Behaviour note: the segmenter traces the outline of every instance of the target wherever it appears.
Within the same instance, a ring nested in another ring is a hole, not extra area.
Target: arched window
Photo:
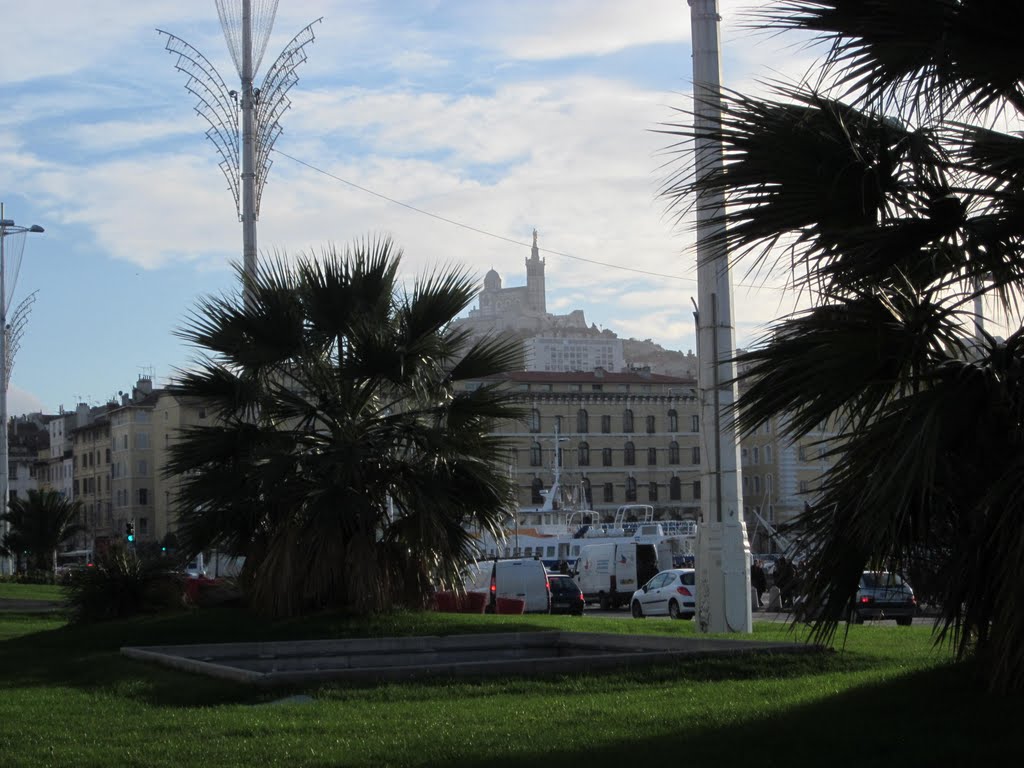
[[[772,449],[771,445],[766,445],[764,449],[765,459],[765,464],[772,464]]]
[[[585,434],[589,432],[589,417],[588,412],[584,409],[579,409],[577,415],[577,433]]]
[[[631,442],[626,442],[624,448],[624,466],[631,466],[635,465],[635,445]]]
[[[653,502],[658,500],[658,484],[653,481],[649,483],[648,490],[648,500]]]
[[[632,433],[634,429],[633,413],[631,409],[626,409],[623,414],[623,433]]]
[[[649,466],[653,466],[657,465],[657,449],[653,447],[649,447],[647,450],[647,462]]]
[[[668,432],[678,432],[678,416],[677,411],[673,409],[668,411]]]
[[[588,442],[580,442],[578,446],[578,466],[589,466],[590,463],[589,446]]]
[[[627,502],[631,501],[635,502],[637,499],[637,487],[635,478],[631,477],[627,477],[625,494]]]
[[[602,465],[607,467],[609,466],[613,466],[612,449],[607,447],[602,449]]]
[[[678,442],[672,441],[669,446],[669,452],[668,463],[671,465],[680,465],[680,447]]]
[[[530,451],[530,466],[537,467],[542,466],[542,452],[541,445],[535,441],[531,446]]]
[[[646,418],[646,431],[649,435],[655,433],[656,429],[656,420],[654,415],[647,415]]]
[[[541,492],[543,489],[543,484],[541,478],[534,478],[531,485],[531,497],[532,503],[537,504],[543,503],[543,496]]]
[[[679,477],[671,477],[669,486],[670,500],[681,500],[681,482]]]
[[[531,409],[529,424],[530,431],[536,433],[541,431],[541,415],[539,409]]]

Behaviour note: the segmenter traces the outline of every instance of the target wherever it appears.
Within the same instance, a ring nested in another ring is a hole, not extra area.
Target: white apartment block
[[[526,369],[530,371],[555,372],[569,372],[592,371],[598,368],[613,372],[622,371],[626,366],[622,340],[615,338],[560,337],[538,336],[524,340],[524,352]]]

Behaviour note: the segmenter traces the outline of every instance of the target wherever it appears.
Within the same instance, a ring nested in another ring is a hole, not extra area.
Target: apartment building
[[[111,426],[108,405],[93,409],[87,409],[87,415],[81,419],[85,423],[72,429],[70,433],[72,472],[72,498],[82,504],[82,523],[86,530],[86,536],[91,541],[107,539],[120,533],[115,528],[111,502]]]
[[[697,517],[700,510],[700,460],[703,443],[693,379],[652,374],[646,371],[613,373],[599,368],[589,372],[514,372],[501,379],[529,414],[525,423],[511,422],[501,425],[496,433],[509,439],[514,446],[508,460],[519,490],[520,507],[538,506],[543,500],[542,491],[551,487],[556,461],[561,467],[561,488],[575,497],[575,501],[610,518],[621,504],[636,503],[652,504],[659,519]]]
[[[110,471],[112,513],[115,534],[123,536],[127,522],[134,522],[137,542],[157,541],[158,533],[155,523],[155,484],[159,469],[155,464],[153,447],[154,411],[159,394],[153,391],[152,378],[143,376],[130,393],[121,393],[121,404],[110,410],[110,444],[112,461]]]
[[[211,417],[206,406],[193,399],[181,398],[164,391],[159,391],[153,414],[153,461],[157,471],[154,477],[154,497],[153,514],[156,535],[162,539],[169,532],[173,532],[176,526],[176,516],[175,509],[178,491],[182,480],[181,476],[165,476],[164,469],[169,461],[169,449],[182,438],[182,431],[188,427],[210,424]]]

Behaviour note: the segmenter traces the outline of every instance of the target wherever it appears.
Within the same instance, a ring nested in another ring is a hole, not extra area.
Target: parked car
[[[558,574],[550,574],[549,579],[551,598],[551,614],[564,614],[583,615],[585,602],[583,592],[577,583],[570,576]]]
[[[695,569],[676,568],[660,572],[634,593],[631,602],[631,610],[633,618],[642,618],[655,615],[667,615],[674,619],[691,619],[695,613]]]
[[[861,577],[850,616],[852,623],[863,623],[865,619],[895,619],[898,625],[909,626],[917,610],[916,598],[912,589],[899,574],[882,571],[865,571]]]

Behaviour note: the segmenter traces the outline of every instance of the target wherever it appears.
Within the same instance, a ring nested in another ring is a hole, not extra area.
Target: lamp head
[[[45,231],[44,228],[38,225],[33,225],[27,230],[31,233],[42,233]]]

